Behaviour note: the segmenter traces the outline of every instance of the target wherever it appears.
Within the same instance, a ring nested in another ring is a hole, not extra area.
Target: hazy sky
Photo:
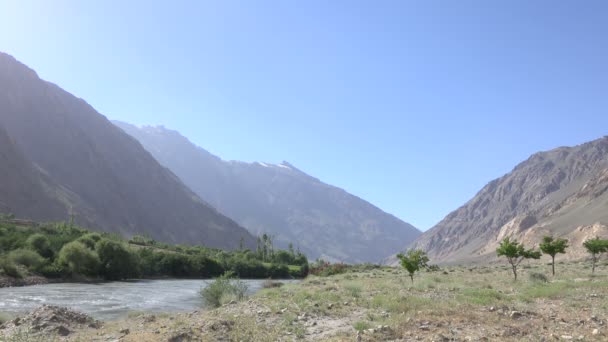
[[[38,71],[40,76],[83,98],[108,117],[138,124],[161,124],[180,131],[197,144],[225,159],[274,162],[285,160],[328,183],[338,186],[425,230],[472,197],[487,182],[506,173],[535,151],[585,142],[608,133],[608,2],[602,1],[310,1],[79,1],[21,1],[0,0],[0,48]]]

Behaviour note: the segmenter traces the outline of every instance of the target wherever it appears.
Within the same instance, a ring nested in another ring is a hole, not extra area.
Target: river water
[[[210,280],[141,280],[129,282],[112,282],[93,284],[80,284],[72,283],[50,284],[8,288],[0,288],[0,312],[15,314],[29,311],[43,304],[48,304],[64,306],[86,313],[99,320],[111,320],[126,317],[129,311],[139,311],[152,313],[167,312],[188,312],[204,308],[204,304],[199,294],[200,290],[208,284]],[[249,295],[261,290],[264,280],[242,280],[249,285]],[[287,283],[293,281],[281,281]]]

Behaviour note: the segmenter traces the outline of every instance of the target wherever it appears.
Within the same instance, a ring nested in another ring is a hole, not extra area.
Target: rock
[[[520,318],[524,315],[520,312],[516,311],[511,311],[509,315],[510,318],[515,319]]]
[[[592,335],[596,336],[600,334],[599,328],[598,330],[597,328],[592,331]]]
[[[185,342],[193,340],[193,336],[191,331],[182,331],[184,332],[180,332],[176,333],[170,337],[167,341],[170,342]]]
[[[58,326],[53,330],[59,335],[62,336],[66,336],[70,334],[71,332],[69,329],[62,325]]]
[[[450,339],[444,335],[442,334],[438,334],[434,336],[434,341],[441,342],[446,342],[450,341]]]
[[[566,340],[573,340],[573,337],[569,335],[561,335],[561,339]]]
[[[66,336],[70,334],[72,330],[84,327],[99,328],[102,324],[89,316],[63,307],[48,305],[43,305],[24,316],[17,318],[6,324],[6,329],[17,330],[29,330],[34,335],[38,335],[52,333],[62,336]]]
[[[496,311],[496,308],[493,306],[489,308],[489,311],[492,312]]]
[[[430,326],[425,324],[421,325],[418,328],[421,330],[426,331],[430,330]]]
[[[155,322],[156,320],[156,316],[154,315],[149,315],[144,318],[144,322],[149,323]]]
[[[334,306],[334,304],[333,303],[329,303],[327,306],[328,309],[332,309]]]

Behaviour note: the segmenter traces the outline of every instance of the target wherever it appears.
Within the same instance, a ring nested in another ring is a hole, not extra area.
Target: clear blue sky
[[[608,2],[602,1],[280,1],[22,1],[0,0],[0,48],[38,71],[40,76],[83,98],[108,117],[138,124],[161,124],[178,130],[196,143],[225,159],[274,162],[288,161],[312,175],[362,197],[422,229],[427,229],[473,196],[487,182],[502,175],[536,151],[585,142],[608,134]]]

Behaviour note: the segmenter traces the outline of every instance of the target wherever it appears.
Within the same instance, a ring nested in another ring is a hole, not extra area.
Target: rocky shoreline
[[[39,276],[29,276],[22,278],[17,278],[2,276],[0,276],[0,288],[11,287],[18,287],[25,286],[46,284],[58,282],[62,282],[65,280],[57,280],[57,281],[47,278]]]

